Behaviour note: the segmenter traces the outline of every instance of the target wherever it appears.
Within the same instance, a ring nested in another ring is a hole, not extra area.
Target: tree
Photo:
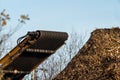
[[[0,36],[0,55],[2,55],[2,53],[3,53],[5,49],[5,45],[6,41],[7,40],[16,32],[25,24],[26,20],[30,20],[29,19],[28,15],[21,15],[19,20],[18,18],[18,20],[19,22],[14,29],[10,30],[6,33],[5,31],[4,33],[3,27],[6,27],[8,21],[10,21],[10,19],[11,19],[9,14],[5,12],[7,11],[5,9],[1,12],[0,17],[0,34],[3,34],[1,35]]]

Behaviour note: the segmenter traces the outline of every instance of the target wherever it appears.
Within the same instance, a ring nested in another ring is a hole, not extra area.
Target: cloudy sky
[[[90,32],[93,30],[97,28],[104,28],[120,26],[120,0],[0,0],[0,11],[1,11],[6,8],[6,12],[10,14],[11,18],[10,23],[9,21],[9,26],[13,27],[14,26],[18,24],[18,21],[19,15],[24,14],[29,14],[30,19],[31,20],[26,22],[27,24],[19,30],[19,34],[21,31],[22,33],[26,32],[30,30],[52,30],[61,31],[70,32],[74,29],[76,32],[81,34],[85,32],[91,33]]]

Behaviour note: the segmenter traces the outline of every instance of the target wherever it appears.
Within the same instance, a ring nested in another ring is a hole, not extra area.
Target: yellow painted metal
[[[51,55],[64,44],[64,41],[67,40],[68,36],[67,33],[63,32],[59,32],[45,31],[38,31],[31,33],[27,36],[26,35],[25,39],[21,42],[13,49],[4,57],[0,60],[0,70],[3,71],[9,71],[7,72],[17,70],[19,72],[30,72],[40,65],[41,63]],[[11,79],[14,80],[22,80],[22,78],[28,73],[20,73],[16,74],[12,73],[5,73],[4,76],[9,77],[14,77],[16,78]],[[16,77],[14,76],[18,76],[19,74],[19,77]],[[30,51],[31,50],[33,51]]]
[[[3,56],[5,57],[0,60],[1,67],[0,68],[1,69],[5,67],[11,63],[16,57],[17,59],[17,56],[19,56],[23,50],[24,50],[30,46],[30,45],[27,44],[26,46],[25,43],[31,38],[28,37],[19,44],[17,45],[19,46],[17,46],[12,50],[5,56]],[[24,46],[24,47],[23,48],[23,46]]]

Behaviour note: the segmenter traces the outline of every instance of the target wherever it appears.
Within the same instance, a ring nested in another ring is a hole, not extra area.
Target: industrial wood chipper
[[[18,42],[18,45],[13,49],[5,56],[0,60],[0,73],[2,77],[1,76],[1,80],[7,80],[9,78],[11,80],[22,80],[23,77],[27,74],[28,74],[37,67],[46,59],[51,55],[57,51],[55,50],[57,50],[64,44],[68,37],[68,34],[65,32],[48,31],[38,30],[39,31],[29,32],[24,36],[19,38],[17,42]]]

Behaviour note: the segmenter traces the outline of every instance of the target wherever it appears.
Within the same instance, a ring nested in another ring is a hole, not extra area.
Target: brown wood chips
[[[91,35],[90,39],[88,41],[79,52],[71,61],[64,70],[53,79],[54,80],[120,80],[120,28],[113,28],[111,29],[98,29],[92,32]]]

